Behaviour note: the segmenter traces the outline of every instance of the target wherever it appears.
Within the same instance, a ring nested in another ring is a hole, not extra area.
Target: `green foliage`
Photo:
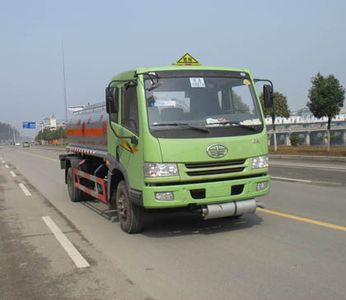
[[[275,112],[275,116],[279,116],[281,117],[288,118],[290,115],[290,111],[287,102],[287,98],[282,93],[278,92],[274,92],[274,100]],[[265,116],[271,116],[273,113],[273,108],[269,108],[269,109],[264,107],[264,103],[263,94],[260,94],[260,99],[263,111]]]
[[[310,110],[316,118],[328,117],[328,130],[330,127],[331,119],[337,115],[340,111],[340,109],[343,105],[343,102],[345,98],[345,90],[337,78],[332,75],[325,77],[318,73],[312,80],[312,86],[309,91],[309,95],[308,96],[310,101],[307,104]]]
[[[290,137],[290,142],[292,146],[296,146],[300,145],[300,139],[298,134],[291,134]]]
[[[45,129],[40,131],[35,138],[36,141],[47,140],[45,141],[50,141],[58,139],[64,139],[66,138],[66,134],[65,129],[61,128],[60,128],[56,130]]]

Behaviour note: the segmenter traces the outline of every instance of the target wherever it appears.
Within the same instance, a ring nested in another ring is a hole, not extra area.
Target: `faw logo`
[[[225,156],[228,152],[228,148],[225,146],[221,144],[211,144],[207,149],[207,154],[212,158],[221,158]]]

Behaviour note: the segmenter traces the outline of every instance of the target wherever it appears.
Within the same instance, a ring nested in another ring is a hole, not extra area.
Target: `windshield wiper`
[[[174,122],[170,123],[153,123],[152,126],[170,126],[183,127],[206,133],[209,133],[209,130],[204,128],[193,126],[187,123],[183,123]]]
[[[210,125],[227,125],[236,126],[241,128],[248,129],[254,131],[258,130],[254,127],[249,125],[245,125],[238,122],[229,121],[225,121],[223,122],[218,122],[207,124]]]

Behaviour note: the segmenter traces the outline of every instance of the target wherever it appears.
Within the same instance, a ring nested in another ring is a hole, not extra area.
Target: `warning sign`
[[[188,53],[184,54],[175,64],[176,65],[189,65],[193,66],[200,65],[200,63],[193,57]]]

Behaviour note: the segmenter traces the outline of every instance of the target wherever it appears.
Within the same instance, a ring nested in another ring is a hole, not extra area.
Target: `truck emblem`
[[[212,158],[221,158],[225,156],[228,152],[228,148],[225,146],[221,144],[211,144],[207,149],[207,154]]]

